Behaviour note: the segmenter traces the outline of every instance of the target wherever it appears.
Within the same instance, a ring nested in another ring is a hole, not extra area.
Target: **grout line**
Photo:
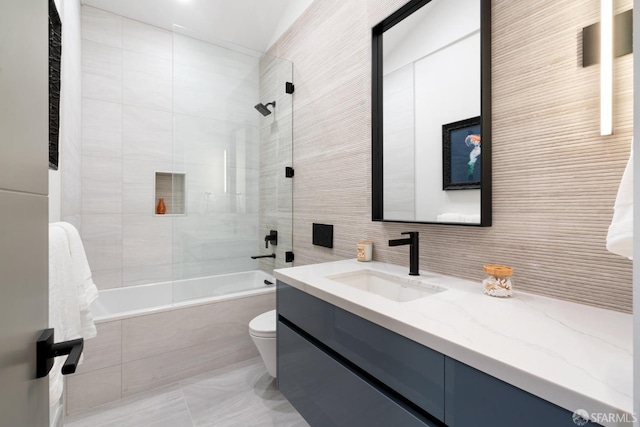
[[[123,387],[124,387],[123,380],[123,341],[122,337],[123,337],[124,322],[121,320],[117,320],[118,323],[119,321],[120,327],[120,380],[120,399],[124,398],[123,397],[124,392]]]
[[[178,381],[178,386],[179,384],[181,395],[182,393],[184,403],[186,407],[193,426],[195,427],[195,422],[193,418],[193,416],[189,407],[188,402],[184,393],[182,382],[183,381]]]
[[[48,198],[48,194],[44,194],[35,192],[12,189],[11,189],[0,187],[0,192],[5,193],[13,194],[15,195],[32,196],[43,197]]]

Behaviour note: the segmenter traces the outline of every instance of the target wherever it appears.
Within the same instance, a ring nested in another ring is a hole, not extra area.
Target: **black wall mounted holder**
[[[295,90],[295,87],[293,83],[291,82],[286,82],[285,86],[285,90],[287,94],[293,94]]]
[[[294,261],[294,254],[292,251],[288,251],[286,252],[285,253],[285,262],[289,263]]]
[[[285,167],[285,176],[286,178],[290,178],[294,177],[294,169],[291,167],[287,167],[289,166]]]
[[[321,246],[329,248],[333,248],[333,225],[321,224],[313,223],[313,237],[312,237],[314,245]]]

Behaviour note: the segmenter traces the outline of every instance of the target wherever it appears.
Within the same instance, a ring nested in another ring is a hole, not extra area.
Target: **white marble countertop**
[[[337,282],[325,277],[353,271],[369,269],[408,278],[408,268],[379,262],[360,263],[354,259],[274,270],[274,276],[279,280],[493,376],[571,411],[583,409],[590,413],[633,413],[632,319],[631,315],[517,291],[516,281],[513,297],[504,299],[483,295],[481,283],[423,271],[419,278],[425,282],[445,287],[447,291],[412,301],[399,303]],[[628,425],[600,421],[605,426]]]

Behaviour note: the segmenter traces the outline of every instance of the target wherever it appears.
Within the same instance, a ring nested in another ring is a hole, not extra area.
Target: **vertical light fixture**
[[[611,135],[613,131],[613,30],[613,7],[612,0],[601,0],[600,50],[600,121],[601,135]]]
[[[223,175],[224,173],[223,179],[224,193],[227,193],[228,190],[227,185],[227,150],[224,150],[223,157]]]

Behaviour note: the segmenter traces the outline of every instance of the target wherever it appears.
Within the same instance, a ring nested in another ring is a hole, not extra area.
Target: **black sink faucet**
[[[393,240],[389,240],[389,246],[393,246],[410,245],[410,271],[409,275],[415,276],[419,275],[419,232],[402,232],[401,235],[410,235],[406,238]]]

